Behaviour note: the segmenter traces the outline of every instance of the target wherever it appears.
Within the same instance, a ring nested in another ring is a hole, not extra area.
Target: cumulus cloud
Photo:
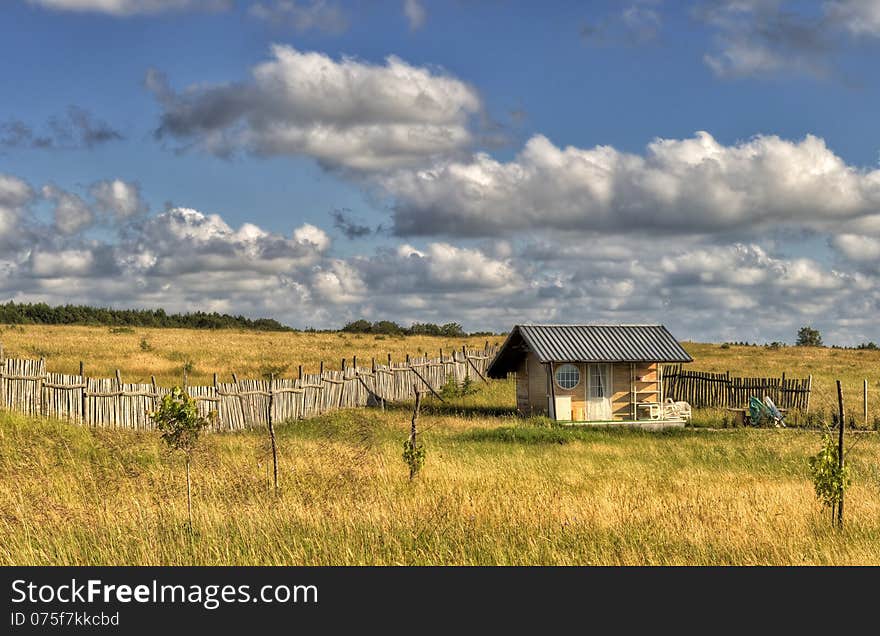
[[[87,303],[125,307],[164,307],[170,311],[212,310],[272,317],[297,326],[333,327],[358,317],[414,322],[462,322],[466,328],[503,330],[518,322],[662,322],[679,337],[700,340],[791,340],[801,324],[814,323],[831,342],[853,343],[880,338],[875,322],[864,319],[880,310],[880,212],[824,226],[837,261],[826,253],[787,255],[766,237],[727,244],[716,235],[635,233],[605,228],[554,233],[529,229],[506,241],[495,236],[483,243],[410,239],[383,245],[365,253],[337,254],[325,229],[306,223],[280,234],[253,223],[233,225],[219,215],[187,207],[171,207],[155,214],[141,209],[136,219],[106,211],[127,199],[123,186],[91,221],[82,206],[97,209],[100,194],[113,192],[114,179],[89,189],[94,203],[51,184],[36,189],[55,204],[53,221],[40,222],[40,197],[25,180],[2,174],[0,182],[0,296],[2,300]],[[701,163],[687,146],[664,149],[685,163]],[[565,166],[564,151],[557,149],[548,165]],[[823,173],[822,161],[812,162],[816,174]],[[617,162],[637,165],[630,157]]]
[[[67,235],[75,234],[91,226],[95,218],[93,211],[82,198],[75,194],[68,192],[50,184],[43,187],[41,193],[43,197],[53,202],[54,206],[54,226],[61,233]]]
[[[344,11],[336,4],[322,0],[313,0],[309,2],[299,2],[295,0],[276,0],[272,2],[258,2],[250,6],[248,11],[251,16],[264,21],[276,27],[283,28],[291,28],[299,33],[303,33],[311,30],[332,34],[339,34],[345,32],[349,26],[349,21]]]
[[[645,155],[627,154],[607,145],[585,150],[573,147],[559,148],[543,136],[532,137],[514,160],[505,163],[480,153],[467,162],[448,161],[428,170],[403,170],[382,178],[381,184],[393,199],[395,233],[402,235],[428,235],[489,236],[539,230],[584,231],[706,233],[788,224],[815,228],[873,213],[880,209],[880,170],[866,171],[851,167],[829,149],[822,139],[810,135],[795,143],[775,136],[761,136],[729,146],[722,145],[705,131],[685,140],[658,139],[649,144]]]
[[[16,246],[22,238],[23,230],[21,226],[23,209],[34,199],[35,193],[29,184],[23,180],[14,176],[0,173],[0,247],[8,250]]]
[[[427,18],[427,12],[420,0],[404,0],[403,6],[403,10],[408,22],[410,29],[414,31],[419,29],[424,26]]]
[[[98,120],[87,110],[71,105],[64,116],[51,117],[42,131],[35,132],[33,127],[21,120],[13,119],[0,123],[0,146],[11,148],[54,149],[90,149],[103,144],[124,139],[123,135],[104,121]]]
[[[120,179],[100,181],[92,185],[89,191],[95,202],[98,209],[112,215],[118,220],[129,219],[146,212],[148,207],[141,197],[140,188],[138,184],[124,181]]]
[[[160,138],[174,138],[223,157],[241,150],[259,155],[307,155],[327,166],[369,171],[412,165],[459,153],[473,142],[467,119],[482,106],[476,91],[463,82],[441,72],[410,65],[395,56],[388,57],[382,66],[344,57],[336,61],[325,54],[301,52],[287,45],[272,46],[272,59],[253,68],[249,79],[231,84],[191,87],[179,93],[171,89],[162,74],[152,70],[145,81],[164,109],[156,134]]]
[[[60,11],[101,13],[119,17],[136,15],[155,14],[172,11],[195,10],[203,10],[214,11],[227,9],[232,5],[231,0],[27,0],[30,4]]]

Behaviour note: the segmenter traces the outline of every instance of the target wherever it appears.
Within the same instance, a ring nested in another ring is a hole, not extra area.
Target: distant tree
[[[371,333],[393,335],[404,334],[404,329],[398,324],[392,321],[382,320],[384,321],[373,322],[371,329]]]
[[[440,327],[440,335],[447,337],[458,337],[467,335],[460,324],[456,323],[447,323]]]
[[[358,333],[370,333],[373,325],[368,321],[364,319],[361,319],[350,322],[343,326],[342,330],[343,332]]]
[[[798,330],[796,345],[799,346],[819,347],[823,346],[822,338],[819,331],[809,326],[805,326]]]

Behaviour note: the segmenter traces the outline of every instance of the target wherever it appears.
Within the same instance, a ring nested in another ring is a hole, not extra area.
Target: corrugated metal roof
[[[663,325],[517,325],[526,342],[542,362],[688,362],[693,360]]]
[[[540,325],[524,324],[515,326],[489,367],[489,374],[493,377],[503,377],[523,354],[521,350],[524,343],[543,362],[691,362],[692,358],[663,325]]]

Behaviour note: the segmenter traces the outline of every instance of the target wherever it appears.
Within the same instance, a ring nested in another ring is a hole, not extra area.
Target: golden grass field
[[[875,432],[851,433],[850,463],[854,482],[847,494],[845,527],[835,530],[813,493],[805,459],[819,449],[820,433],[815,430],[772,429],[680,430],[664,434],[551,426],[543,419],[523,420],[513,414],[514,389],[510,381],[483,386],[478,393],[444,405],[427,399],[419,424],[428,455],[423,470],[412,483],[400,453],[409,427],[410,407],[344,411],[311,420],[277,425],[281,489],[277,498],[269,490],[267,437],[264,431],[207,435],[193,466],[195,541],[189,543],[182,459],[169,455],[153,433],[93,430],[0,413],[0,564],[702,564],[880,564],[880,440]],[[105,327],[7,327],[0,336],[9,356],[45,354],[50,370],[75,371],[81,358],[95,375],[120,368],[124,376],[152,375],[174,382],[183,359],[195,364],[194,377],[208,378],[211,372],[257,374],[263,365],[312,365],[345,357],[412,353],[462,345],[429,338],[385,339],[318,334],[283,334],[141,330],[111,335]],[[686,343],[698,369],[760,375],[812,373],[817,394],[831,392],[835,376],[844,378],[847,395],[860,392],[862,376],[877,390],[878,352],[750,348]],[[140,338],[146,337],[153,351],[141,352]]]
[[[357,356],[360,364],[368,365],[373,356],[382,364],[390,352],[395,361],[402,361],[406,354],[437,356],[441,347],[446,355],[462,346],[483,347],[487,338],[445,338],[422,336],[391,336],[338,333],[282,332],[264,332],[237,330],[204,330],[54,326],[0,326],[0,339],[7,357],[47,358],[47,371],[78,374],[80,361],[84,362],[86,374],[95,377],[112,377],[116,369],[120,369],[124,381],[134,383],[148,382],[153,375],[159,384],[171,386],[182,382],[184,365],[190,363],[189,382],[211,384],[213,373],[218,373],[221,381],[228,381],[233,372],[240,378],[259,378],[270,371],[282,377],[295,377],[300,364],[306,373],[316,373],[322,360],[329,369],[340,369],[342,358]],[[490,338],[491,342],[503,342],[503,337]]]

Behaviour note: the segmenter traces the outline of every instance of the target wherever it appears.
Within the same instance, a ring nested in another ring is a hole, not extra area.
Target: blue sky
[[[0,7],[0,71],[5,77],[0,122],[0,300],[79,302],[268,315],[296,326],[335,326],[356,317],[463,322],[468,329],[505,329],[515,322],[665,322],[682,338],[713,340],[791,340],[801,324],[814,324],[841,345],[880,339],[880,330],[866,317],[880,305],[880,132],[877,125],[880,1],[805,2],[758,0],[694,2],[474,2],[286,0],[14,0]]]

